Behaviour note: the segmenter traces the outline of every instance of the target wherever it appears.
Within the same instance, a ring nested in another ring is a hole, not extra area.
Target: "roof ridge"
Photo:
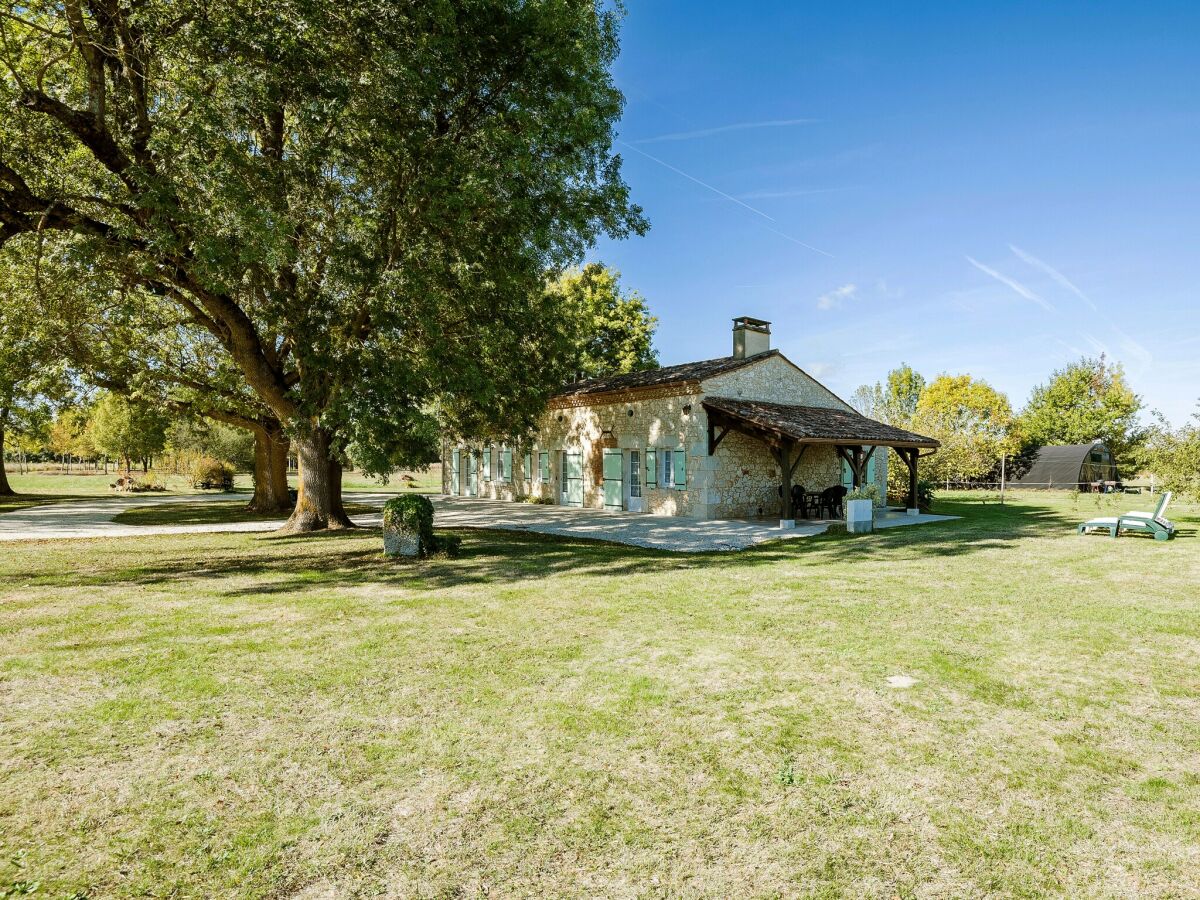
[[[693,361],[617,375],[602,376],[570,383],[561,388],[553,397],[562,397],[604,393],[611,391],[642,388],[661,387],[686,381],[695,381],[733,370],[781,353],[778,349],[772,349],[740,359],[731,355],[704,360]]]

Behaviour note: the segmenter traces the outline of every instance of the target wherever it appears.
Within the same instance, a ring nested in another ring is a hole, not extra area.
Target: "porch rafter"
[[[917,506],[917,460],[936,451],[940,445],[937,440],[873,420],[851,410],[776,403],[710,396],[701,401],[708,417],[709,455],[713,454],[725,436],[732,430],[756,439],[767,446],[780,468],[784,518],[791,518],[791,488],[798,465],[808,447],[815,445],[833,446],[838,456],[850,467],[855,488],[863,484],[869,464],[879,447],[891,447],[909,469],[908,505],[911,509]]]

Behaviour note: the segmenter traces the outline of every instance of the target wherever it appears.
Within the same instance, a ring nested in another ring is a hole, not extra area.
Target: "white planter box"
[[[874,502],[869,499],[859,499],[845,501],[847,531],[853,533],[865,533],[873,531],[874,513]]]

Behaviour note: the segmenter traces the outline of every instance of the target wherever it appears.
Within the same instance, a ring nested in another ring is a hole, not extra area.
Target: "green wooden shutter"
[[[684,490],[686,486],[686,470],[685,451],[676,449],[673,453],[673,465],[674,487],[678,490]]]
[[[492,452],[490,448],[487,448],[483,450],[482,458],[483,462],[483,476],[485,481],[492,481],[492,471],[491,466]]]
[[[501,451],[501,456],[500,458],[502,470],[501,475],[501,480],[507,481],[511,481],[513,477],[512,462],[513,464],[513,453],[511,449],[506,449]]]
[[[651,448],[646,451],[646,483],[648,487],[657,487],[657,451]]]
[[[550,483],[550,455],[548,451],[544,451],[539,454],[540,472],[540,480],[544,483]]]
[[[532,481],[533,479],[532,451],[527,450],[524,457],[523,476],[523,480]]]

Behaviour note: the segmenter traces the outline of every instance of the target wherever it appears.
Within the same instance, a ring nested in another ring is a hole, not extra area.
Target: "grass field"
[[[736,554],[688,556],[516,533],[466,532],[462,559],[403,564],[382,559],[377,531],[305,538],[217,535],[5,546],[0,553],[0,830],[4,840],[0,892],[18,878],[42,883],[37,896],[322,897],[361,896],[1060,896],[1182,897],[1200,895],[1200,508],[1177,507],[1178,540],[1076,536],[1072,524],[1097,509],[1091,498],[1025,496],[1003,506],[957,496],[935,510],[965,516],[959,522],[764,545]],[[886,686],[897,673],[917,679],[908,690]]]
[[[77,470],[69,474],[51,470],[22,473],[8,472],[8,479],[18,497],[0,497],[0,513],[50,502],[57,502],[78,498],[113,495],[110,485],[120,474],[99,472],[84,474]],[[390,478],[388,484],[380,484],[378,480],[356,471],[345,472],[343,479],[343,489],[347,492],[433,492],[441,490],[440,465],[434,465],[427,471],[410,473],[415,480],[415,488],[409,488],[399,474]],[[193,489],[188,476],[156,473],[156,478],[167,487],[166,493],[185,495],[204,493]],[[239,474],[235,479],[235,491],[248,494],[253,488],[252,478],[247,474]],[[293,487],[297,486],[294,472],[289,479]]]
[[[217,524],[268,521],[283,518],[279,515],[264,514],[247,509],[247,502],[244,498],[225,501],[215,500],[202,503],[182,501],[175,503],[136,507],[118,513],[111,521],[119,524],[140,526]],[[343,505],[347,514],[353,516],[380,511],[379,508],[359,503],[348,502]]]

